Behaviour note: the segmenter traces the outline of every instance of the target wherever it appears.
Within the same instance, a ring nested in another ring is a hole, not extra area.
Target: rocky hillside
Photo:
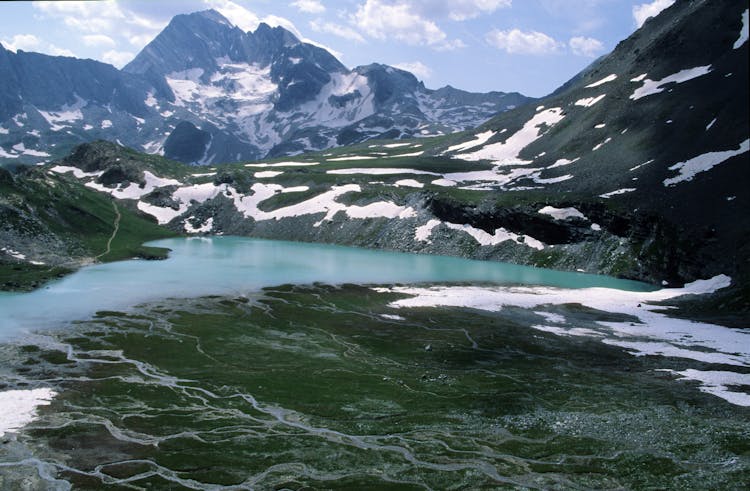
[[[34,288],[49,280],[96,261],[105,262],[134,257],[153,259],[166,257],[166,251],[142,246],[144,241],[175,235],[159,226],[149,217],[116,203],[109,197],[80,185],[77,181],[68,179],[38,167],[21,167],[14,175],[0,167],[0,290],[20,290]]]
[[[349,70],[325,50],[300,41],[286,29],[261,24],[255,32],[242,32],[214,10],[178,16],[121,71],[104,63],[23,52],[11,53],[0,46],[0,162],[37,162],[64,156],[77,143],[103,139],[189,163],[211,164],[297,154],[378,138],[397,138],[444,134],[475,127],[502,111],[522,105],[530,99],[521,95],[500,93],[474,94],[447,87],[437,90],[429,90],[410,73],[377,63]]]

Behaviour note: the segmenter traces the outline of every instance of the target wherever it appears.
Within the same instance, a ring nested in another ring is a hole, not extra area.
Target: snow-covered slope
[[[64,155],[77,143],[104,138],[151,154],[157,153],[189,163],[209,164],[304,153],[375,138],[395,138],[444,134],[475,127],[501,111],[516,107],[530,100],[519,94],[471,94],[449,87],[430,91],[410,73],[387,66],[375,64],[349,70],[326,50],[300,41],[286,29],[261,24],[255,32],[243,32],[213,10],[178,16],[122,70],[93,61],[0,50],[0,160],[30,163]]]

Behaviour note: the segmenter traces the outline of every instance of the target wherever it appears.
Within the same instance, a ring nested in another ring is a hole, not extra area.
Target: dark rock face
[[[211,139],[211,134],[198,128],[190,122],[181,121],[170,134],[165,142],[164,149],[165,157],[184,162],[195,162],[199,161],[204,157],[207,146]]]
[[[48,153],[52,157],[62,157],[77,144],[105,138],[147,153],[167,154],[186,163],[219,163],[295,154],[388,135],[413,136],[421,130],[429,134],[449,133],[478,125],[499,112],[529,100],[522,96],[499,93],[471,94],[451,89],[427,90],[412,74],[379,64],[349,70],[326,50],[300,41],[286,29],[260,24],[255,32],[243,32],[214,10],[173,17],[169,25],[122,70],[99,62],[21,52],[12,53],[0,47],[0,128],[0,147],[9,158],[22,162],[35,162]],[[187,147],[184,140],[176,151],[173,135],[187,135],[184,121],[207,133]],[[13,150],[22,141],[27,151]],[[206,144],[201,153],[199,142]]]

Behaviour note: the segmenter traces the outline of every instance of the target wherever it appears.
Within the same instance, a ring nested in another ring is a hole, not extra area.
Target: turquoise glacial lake
[[[171,249],[170,258],[164,261],[129,260],[86,267],[63,279],[31,293],[0,293],[0,337],[24,331],[52,327],[65,321],[86,318],[101,310],[124,309],[142,303],[165,298],[185,298],[209,295],[235,295],[283,284],[344,284],[439,283],[456,282],[535,285],[569,288],[602,287],[634,291],[646,291],[654,289],[648,284],[598,275],[558,271],[496,262],[480,261],[444,256],[409,254],[322,244],[276,241],[236,237],[214,237],[210,238],[165,239],[148,244]]]

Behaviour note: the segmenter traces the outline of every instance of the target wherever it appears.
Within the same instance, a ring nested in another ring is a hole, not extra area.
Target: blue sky
[[[675,0],[104,0],[100,1],[0,2],[0,41],[6,48],[96,59],[121,67],[133,58],[176,14],[214,8],[244,30],[254,30],[260,21],[285,27],[303,39],[326,47],[349,67],[376,62],[393,65],[412,71],[432,89],[447,85],[471,91],[517,91],[532,96],[542,96],[552,91],[630,34],[650,15],[655,15]]]

